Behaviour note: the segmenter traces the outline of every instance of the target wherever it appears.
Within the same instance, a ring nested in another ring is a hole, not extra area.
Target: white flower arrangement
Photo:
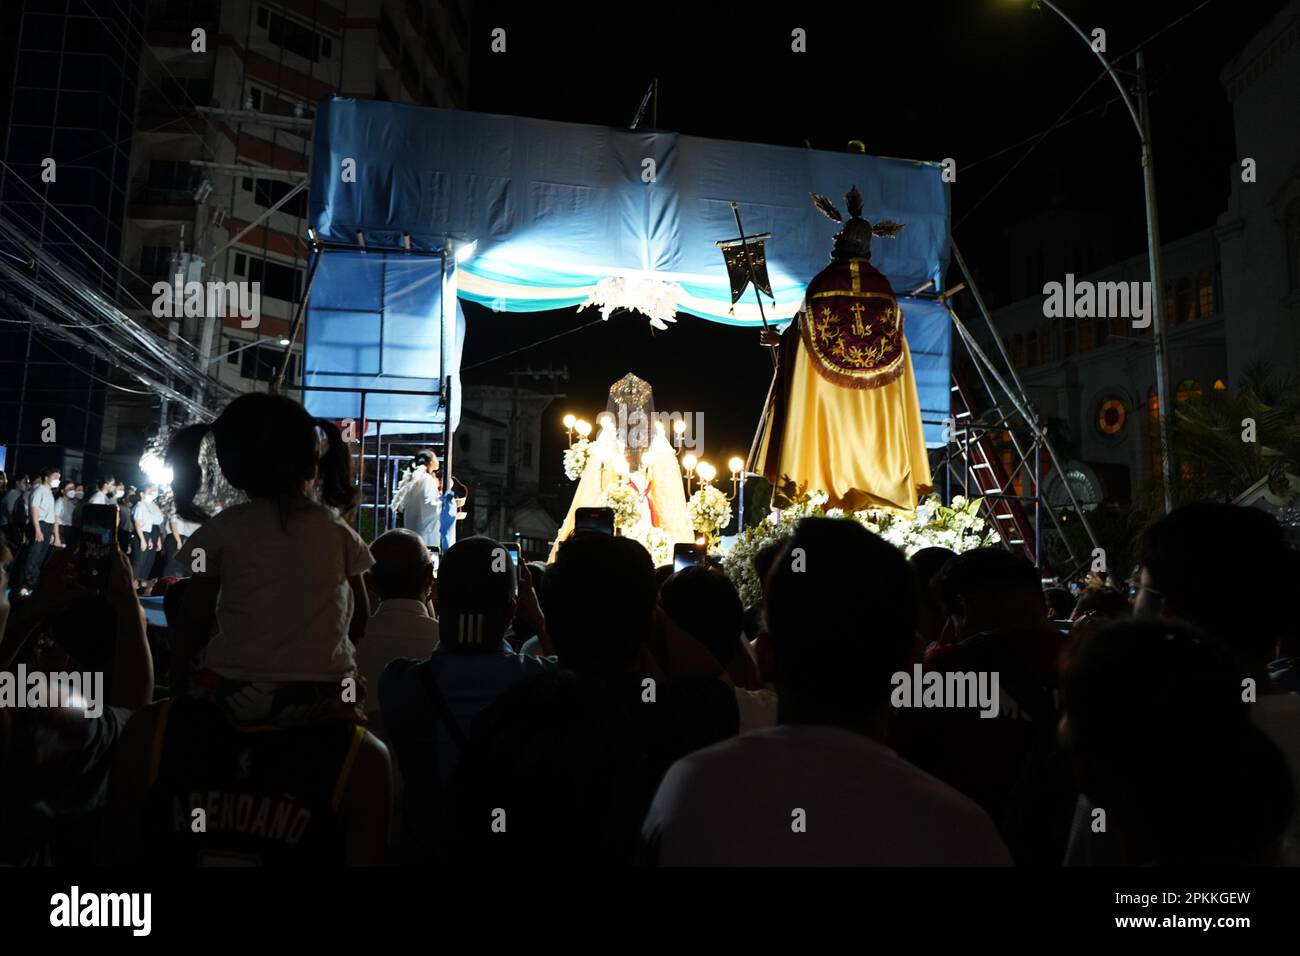
[[[754,559],[760,550],[769,543],[791,535],[799,521],[806,517],[825,517],[855,520],[910,556],[923,548],[937,546],[947,548],[957,553],[999,544],[998,536],[979,515],[983,500],[955,496],[951,506],[945,506],[936,494],[926,498],[911,515],[875,510],[862,510],[847,516],[841,508],[824,509],[829,497],[823,492],[811,492],[786,509],[772,512],[759,524],[742,532],[722,560],[723,569],[731,578],[747,606],[761,599],[761,584],[754,569]]]
[[[570,480],[578,480],[587,466],[591,453],[590,449],[591,443],[590,439],[581,438],[563,452],[563,464],[566,477]]]
[[[692,495],[687,505],[687,513],[694,529],[698,532],[711,537],[726,527],[731,518],[731,503],[723,492],[711,485],[704,485]]]
[[[640,496],[625,480],[608,486],[601,496],[601,506],[611,508],[614,513],[614,525],[625,534],[641,521]]]
[[[638,542],[650,553],[654,566],[658,567],[672,563],[673,559],[674,541],[665,529],[651,525],[644,521],[640,521],[624,532],[624,536]]]

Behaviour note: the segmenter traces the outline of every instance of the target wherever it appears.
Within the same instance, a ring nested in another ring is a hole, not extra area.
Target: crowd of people
[[[197,523],[181,517],[172,506],[165,511],[159,502],[159,487],[153,483],[142,486],[126,485],[109,476],[100,477],[93,485],[70,482],[64,484],[60,468],[48,467],[33,476],[21,473],[11,481],[0,471],[0,537],[16,558],[11,583],[22,597],[32,592],[46,561],[60,549],[75,551],[81,534],[85,506],[110,507],[117,513],[110,516],[118,546],[130,556],[138,590],[147,591],[158,580],[189,576],[175,558],[187,537],[197,528]]]
[[[114,552],[102,587],[87,587],[72,542],[81,500],[51,469],[6,491],[0,587],[0,670],[104,672],[104,706],[96,718],[73,701],[47,708],[0,707],[0,862],[189,865],[474,864],[552,860],[610,865],[1292,865],[1300,861],[1300,697],[1289,589],[1300,576],[1300,560],[1269,515],[1214,502],[1183,506],[1146,528],[1131,589],[1095,582],[1080,595],[1044,590],[1037,568],[1004,549],[903,553],[850,519],[809,518],[754,559],[764,596],[749,608],[719,567],[655,568],[647,551],[629,539],[581,530],[562,544],[552,564],[526,563],[486,536],[457,541],[435,567],[425,538],[408,528],[384,532],[367,545],[347,521],[357,497],[343,435],[287,397],[253,394],[238,398],[210,425],[191,426],[173,438],[171,505],[160,509],[153,486],[130,490],[107,476],[85,504],[119,504],[128,549]],[[910,704],[896,693],[901,676],[925,672],[949,688],[992,677],[993,700]],[[166,627],[148,627],[137,590],[151,580],[163,593]],[[217,481],[235,490],[218,510],[209,491]]]

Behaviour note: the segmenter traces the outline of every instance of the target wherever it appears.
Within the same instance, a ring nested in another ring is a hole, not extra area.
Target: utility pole
[[[1163,497],[1166,514],[1172,510],[1172,472],[1169,424],[1171,414],[1166,329],[1165,303],[1152,142],[1148,96],[1148,82],[1143,51],[1139,50],[1136,57],[1139,89],[1139,113],[1141,125],[1142,160],[1147,221],[1149,267],[1151,279],[1151,301],[1152,327],[1156,360],[1156,383],[1159,409],[1159,439],[1161,452]]]
[[[1166,354],[1164,300],[1154,167],[1144,54],[1140,49],[1137,54],[1138,102],[1136,106],[1128,89],[1115,68],[1102,52],[1094,46],[1088,34],[1052,0],[1034,0],[1035,4],[1045,6],[1064,21],[1094,53],[1115,85],[1139,135],[1143,170],[1151,292],[1150,312],[1155,354],[1157,395],[1159,406],[1159,427],[1165,512],[1171,512],[1173,471],[1171,463],[1168,420],[1172,410],[1168,386],[1168,363]]]

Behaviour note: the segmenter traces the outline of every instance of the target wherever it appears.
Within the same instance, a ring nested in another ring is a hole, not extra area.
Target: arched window
[[[1198,276],[1198,309],[1200,317],[1208,317],[1215,313],[1216,307],[1213,278],[1209,271],[1202,271]]]

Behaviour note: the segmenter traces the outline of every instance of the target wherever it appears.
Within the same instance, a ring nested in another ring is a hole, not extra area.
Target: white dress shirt
[[[70,527],[75,524],[76,510],[76,501],[66,495],[56,501],[56,513],[61,527]]]
[[[156,528],[163,524],[163,514],[155,501],[146,501],[142,498],[135,506],[132,512],[132,520],[140,524],[142,530],[146,535],[151,533]]]
[[[429,657],[439,640],[438,623],[429,613],[425,603],[411,599],[395,598],[381,601],[378,608],[368,621],[364,637],[357,648],[356,659],[358,672],[367,680],[368,696],[366,702],[366,711],[379,711],[378,696],[379,677],[389,663],[398,659],[424,659]]]
[[[43,484],[38,486],[31,494],[30,507],[36,509],[39,522],[53,524],[57,513],[54,499],[51,489]]]

